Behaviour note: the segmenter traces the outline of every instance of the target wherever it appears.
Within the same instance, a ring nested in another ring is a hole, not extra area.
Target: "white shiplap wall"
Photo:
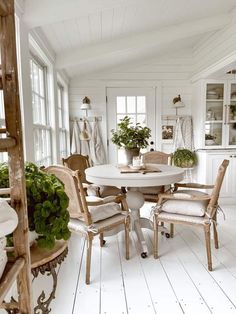
[[[71,80],[69,93],[70,103],[70,118],[81,116],[82,112],[79,110],[83,96],[88,96],[91,100],[92,110],[88,113],[91,115],[101,115],[103,119],[101,126],[102,126],[102,134],[105,145],[107,133],[106,112],[106,87],[112,86],[113,83],[119,81],[119,82],[124,81],[127,87],[129,87],[129,80],[131,85],[135,81],[144,82],[147,87],[150,80],[150,86],[153,86],[153,80],[161,87],[158,99],[161,99],[161,103],[156,105],[156,106],[160,115],[160,108],[163,115],[175,114],[175,110],[172,106],[172,102],[173,98],[180,94],[185,105],[185,107],[178,110],[178,114],[191,114],[192,89],[190,79],[192,72],[193,61],[191,51],[187,50],[169,54],[168,56],[157,58],[143,62],[121,67],[105,72],[95,73],[83,79],[79,78],[75,78]],[[165,147],[157,147],[160,149],[171,150],[170,145],[165,145]]]

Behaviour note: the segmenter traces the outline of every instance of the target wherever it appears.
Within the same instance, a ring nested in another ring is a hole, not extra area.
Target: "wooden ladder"
[[[16,309],[23,314],[29,314],[33,313],[31,285],[30,254],[28,235],[28,222],[25,185],[24,166],[21,120],[18,79],[16,51],[15,23],[14,10],[14,0],[0,0],[0,42],[1,56],[0,79],[0,89],[3,90],[5,113],[6,128],[0,129],[0,152],[8,152],[9,177],[10,187],[8,190],[10,193],[11,206],[15,209],[18,215],[19,221],[18,225],[13,235],[15,258],[13,262],[9,262],[0,281],[0,307],[10,311]],[[3,302],[8,292],[15,280],[17,280],[18,297],[18,301],[12,301],[8,303]],[[0,194],[4,194],[7,189],[3,189]]]

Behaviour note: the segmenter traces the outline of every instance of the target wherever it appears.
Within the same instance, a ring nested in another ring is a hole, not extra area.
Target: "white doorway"
[[[134,124],[138,123],[148,126],[151,130],[151,137],[149,140],[150,145],[147,150],[153,149],[154,151],[156,148],[156,112],[155,108],[156,92],[156,88],[152,87],[145,87],[141,88],[137,87],[108,87],[107,90],[107,115],[108,123],[107,121],[108,131],[108,154],[109,162],[114,164],[118,163],[122,163],[122,150],[118,150],[116,146],[112,143],[111,138],[111,130],[116,129],[119,122],[125,115],[129,116]]]

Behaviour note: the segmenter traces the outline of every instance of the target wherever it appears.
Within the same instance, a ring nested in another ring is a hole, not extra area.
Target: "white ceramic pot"
[[[12,233],[15,229],[18,223],[18,217],[14,209],[4,200],[0,200],[0,238]]]

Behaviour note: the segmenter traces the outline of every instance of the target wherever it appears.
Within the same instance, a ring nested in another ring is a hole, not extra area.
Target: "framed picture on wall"
[[[165,142],[173,142],[174,132],[174,126],[172,125],[162,125],[162,141]]]

